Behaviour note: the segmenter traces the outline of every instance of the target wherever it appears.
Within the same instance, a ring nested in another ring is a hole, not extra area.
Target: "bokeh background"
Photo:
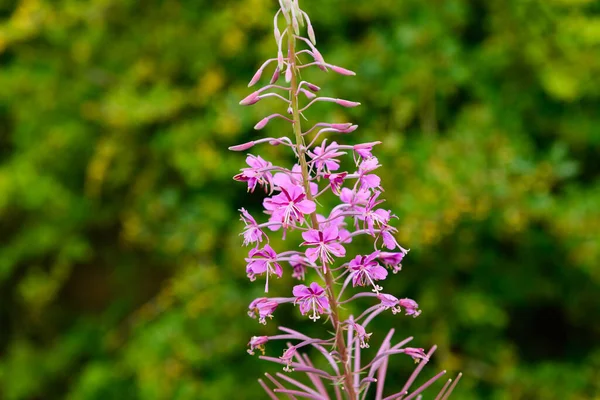
[[[246,84],[262,60],[275,55],[271,26],[276,0],[1,0],[0,5],[0,398],[8,400],[51,399],[263,399],[256,379],[271,366],[245,353],[248,336],[275,332],[276,322],[263,327],[246,316],[247,303],[261,293],[261,284],[250,285],[245,276],[237,209],[243,206],[258,213],[262,197],[230,179],[243,164],[244,154],[227,152],[226,147],[258,137],[251,127],[278,103],[264,101],[249,109],[237,105],[249,92]],[[357,122],[361,127],[349,141],[382,140],[378,150],[387,205],[398,214],[399,241],[411,250],[401,273],[388,280],[385,291],[417,299],[424,313],[418,319],[388,315],[380,317],[372,342],[377,343],[391,326],[402,336],[415,335],[415,347],[440,346],[425,375],[440,369],[466,374],[454,395],[458,399],[594,399],[600,394],[600,3],[593,0],[303,0],[301,5],[312,17],[320,50],[328,61],[357,71],[355,78],[315,74],[314,79],[328,95],[360,101],[364,106],[349,111],[322,105],[314,118]],[[402,383],[412,367],[409,357],[399,357],[389,377],[390,391]],[[295,327],[307,322],[295,312],[279,312],[276,321]],[[291,161],[280,149],[263,149],[272,161]],[[272,122],[265,133],[279,136],[287,126]],[[282,293],[294,283],[287,277],[276,283]]]

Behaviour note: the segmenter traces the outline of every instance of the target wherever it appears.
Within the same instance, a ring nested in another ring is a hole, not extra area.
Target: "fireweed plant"
[[[366,399],[370,388],[374,388],[376,400],[417,399],[424,390],[446,373],[440,372],[418,388],[411,390],[414,381],[435,350],[435,345],[427,353],[421,348],[406,347],[412,336],[393,345],[393,328],[384,338],[378,350],[370,360],[361,360],[361,349],[369,347],[369,323],[378,315],[387,311],[416,317],[421,313],[415,300],[396,297],[383,291],[382,283],[388,276],[388,269],[397,274],[408,251],[400,246],[394,237],[396,230],[390,223],[395,216],[383,207],[381,181],[375,171],[381,166],[371,150],[381,142],[346,145],[324,139],[325,134],[349,134],[358,127],[351,123],[315,122],[307,129],[302,127],[305,111],[321,102],[335,103],[343,107],[357,107],[358,102],[317,95],[321,89],[313,83],[301,80],[301,72],[308,67],[349,76],[356,75],[352,71],[326,62],[316,47],[315,35],[308,15],[300,9],[298,0],[279,0],[280,7],[274,17],[274,34],[277,47],[277,56],[264,62],[252,78],[249,87],[259,82],[268,67],[275,68],[269,83],[244,98],[239,104],[249,106],[267,98],[277,98],[286,105],[284,111],[266,116],[254,128],[261,131],[271,120],[280,119],[290,124],[291,136],[265,138],[230,147],[233,151],[244,151],[263,143],[288,147],[298,160],[292,168],[274,165],[259,155],[247,155],[247,166],[233,179],[247,183],[250,192],[261,186],[269,196],[262,202],[269,221],[260,223],[242,207],[240,211],[244,225],[243,244],[254,247],[248,252],[246,272],[251,281],[264,280],[264,289],[267,294],[274,277],[280,278],[288,269],[293,277],[303,281],[309,269],[319,281],[293,286],[290,297],[259,297],[249,304],[249,315],[265,325],[279,306],[297,306],[301,314],[316,322],[323,316],[333,327],[323,332],[331,337],[314,338],[284,327],[279,327],[281,334],[270,336],[252,336],[248,352],[261,351],[262,359],[283,365],[286,372],[296,371],[305,374],[306,380],[298,380],[285,373],[266,374],[267,380],[258,381],[272,400],[282,396],[293,399]],[[403,354],[413,358],[418,365],[399,392],[383,397],[389,356]],[[287,250],[271,248],[268,231],[288,236],[302,236],[300,248]],[[371,237],[375,249],[369,254],[360,254],[348,260],[344,259],[353,239],[360,235]],[[371,299],[372,305],[359,315],[342,318],[342,307],[359,298]],[[265,356],[265,344],[277,340],[284,340],[288,346],[281,357]],[[304,350],[310,346],[327,361],[328,370],[317,369]],[[319,204],[319,196],[332,192],[338,204],[329,211]],[[460,376],[455,381],[448,380],[434,399],[448,399]],[[340,171],[341,156],[352,156],[355,171]],[[360,288],[358,293],[348,294],[350,286]],[[305,26],[306,37],[300,33]]]

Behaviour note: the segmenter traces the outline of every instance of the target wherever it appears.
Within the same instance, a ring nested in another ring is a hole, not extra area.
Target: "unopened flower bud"
[[[352,71],[338,66],[330,65],[328,66],[335,72],[343,75],[350,76],[355,76],[356,74],[356,73]]]
[[[309,38],[314,45],[316,45],[316,40],[313,28],[311,24],[308,24],[307,29],[307,31]]]
[[[274,18],[273,25],[274,23],[274,33],[275,41],[278,42],[281,38],[281,33],[279,29],[278,30],[277,17],[277,13]]]
[[[351,127],[353,125],[350,123],[333,123],[335,124],[331,124],[331,128],[338,130],[343,131]]]
[[[348,107],[349,108],[358,106],[362,103],[350,101],[342,99],[336,99],[336,103],[344,107]]]
[[[270,119],[267,117],[265,117],[257,123],[254,127],[254,129],[259,130],[263,129],[266,126]]]
[[[354,131],[358,128],[358,125],[353,125],[348,128],[340,132],[345,133],[350,133]]]
[[[261,76],[264,68],[261,67],[255,74],[251,80],[248,85],[248,87],[250,87],[257,83]]]
[[[309,99],[312,99],[316,97],[316,94],[313,93],[303,88],[299,90]]]
[[[278,65],[277,67],[281,70],[283,67],[284,61],[283,57],[283,53],[282,53],[281,49],[279,49],[277,55],[277,59]]]
[[[306,85],[309,89],[310,90],[314,92],[318,92],[320,89],[320,87],[311,83],[307,82],[306,81]]]
[[[270,84],[274,84],[279,79],[280,75],[280,70],[279,66],[277,66],[272,77],[270,81]]]
[[[256,103],[260,100],[260,96],[259,96],[258,92],[253,92],[245,98],[238,103],[241,105],[252,105]]]
[[[232,151],[243,151],[248,149],[254,146],[256,142],[252,141],[250,142],[249,142],[242,144],[231,146],[228,149]]]

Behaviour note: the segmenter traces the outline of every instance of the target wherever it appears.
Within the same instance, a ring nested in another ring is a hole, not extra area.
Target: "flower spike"
[[[255,130],[270,129],[269,122],[275,118],[290,122],[291,133],[256,138],[229,148],[233,151],[244,151],[264,143],[280,147],[266,158],[258,154],[247,154],[247,166],[234,176],[234,180],[246,183],[249,193],[261,186],[267,195],[261,200],[263,215],[240,207],[243,245],[250,247],[246,260],[246,274],[251,281],[265,278],[264,292],[276,285],[278,291],[287,291],[287,297],[257,297],[248,305],[248,315],[264,325],[278,313],[293,310],[310,321],[325,320],[327,338],[312,338],[298,331],[279,326],[280,333],[272,336],[258,334],[250,337],[247,350],[250,355],[260,350],[259,358],[283,366],[284,371],[258,380],[269,398],[347,399],[356,400],[374,397],[378,400],[415,400],[446,371],[440,372],[415,390],[410,387],[435,351],[435,345],[427,354],[421,347],[406,347],[412,336],[392,345],[393,329],[384,337],[376,354],[369,358],[361,351],[382,337],[368,325],[379,315],[384,313],[417,317],[422,313],[416,300],[383,292],[383,281],[400,271],[409,250],[402,248],[396,239],[395,214],[383,207],[383,182],[378,173],[381,166],[373,150],[380,141],[355,144],[341,144],[338,138],[355,131],[359,126],[351,122],[312,121],[303,131],[304,111],[325,101],[347,108],[359,107],[359,102],[321,95],[322,88],[301,78],[300,74],[304,68],[314,67],[346,76],[357,75],[353,71],[327,62],[316,46],[316,37],[309,15],[300,8],[299,0],[279,0],[279,9],[273,17],[273,35],[277,49],[276,56],[265,61],[251,78],[249,86],[257,85],[270,63],[276,64],[270,81],[241,100],[240,105],[251,106],[266,98],[276,98],[285,105],[276,112],[264,117],[254,126]],[[389,358],[402,354],[413,359],[417,365],[400,392],[384,397]],[[287,346],[280,357],[265,356],[266,347],[276,340],[286,340]],[[369,304],[357,317],[345,315],[344,306],[358,299]],[[366,253],[358,252],[351,248],[357,235],[373,243],[374,251]],[[305,352],[311,346],[326,361],[324,369],[317,369]],[[290,150],[296,161],[291,165],[283,165],[273,160],[282,160],[279,150]],[[280,278],[284,275],[301,281],[291,288],[286,289],[272,278]],[[437,400],[446,400],[456,385],[457,379],[452,384],[447,383],[437,396]],[[281,230],[283,241],[269,239],[272,234]],[[296,379],[287,373],[306,374],[306,379]],[[336,203],[332,208],[326,207],[332,200]],[[375,386],[375,393],[368,393],[371,386]]]

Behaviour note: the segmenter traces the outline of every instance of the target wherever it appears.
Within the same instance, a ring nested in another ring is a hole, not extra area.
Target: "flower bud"
[[[248,87],[250,87],[257,83],[261,76],[264,68],[262,66],[255,74],[252,78],[248,85]]]
[[[272,77],[270,81],[270,84],[274,84],[279,79],[280,75],[280,70],[279,66],[277,66]]]
[[[281,33],[278,27],[277,18],[278,14],[275,14],[273,22],[274,28],[274,33],[275,41],[278,42],[281,38]]]
[[[311,24],[308,24],[307,29],[307,31],[309,38],[314,45],[316,45],[316,40],[313,28]]]
[[[241,105],[252,105],[256,103],[260,100],[260,96],[259,96],[258,92],[253,92],[245,98],[238,103]]]
[[[332,125],[331,123],[331,128],[342,131],[344,131],[352,126],[352,124],[350,123],[333,123]]]
[[[279,69],[280,71],[283,67],[284,61],[283,57],[283,53],[282,53],[281,49],[278,49],[277,57],[277,61],[278,65],[277,66]]]
[[[228,149],[232,151],[243,151],[248,149],[254,146],[256,142],[252,141],[250,142],[249,142],[242,144],[231,146]]]
[[[264,128],[266,126],[270,119],[267,117],[265,117],[257,123],[254,127],[255,130],[260,130]]]
[[[344,107],[348,107],[349,108],[358,106],[362,103],[357,102],[354,102],[342,99],[336,99],[336,103]]]
[[[300,89],[300,90],[308,99],[312,99],[316,97],[317,96],[313,93],[303,88]]]
[[[320,89],[320,87],[311,83],[307,82],[305,83],[309,90],[310,90],[314,92],[318,92]]]
[[[356,73],[352,71],[338,66],[330,65],[329,66],[333,71],[342,75],[351,76],[355,76],[356,74]]]
[[[354,131],[358,128],[358,125],[353,125],[348,128],[340,132],[345,133],[350,133]]]

